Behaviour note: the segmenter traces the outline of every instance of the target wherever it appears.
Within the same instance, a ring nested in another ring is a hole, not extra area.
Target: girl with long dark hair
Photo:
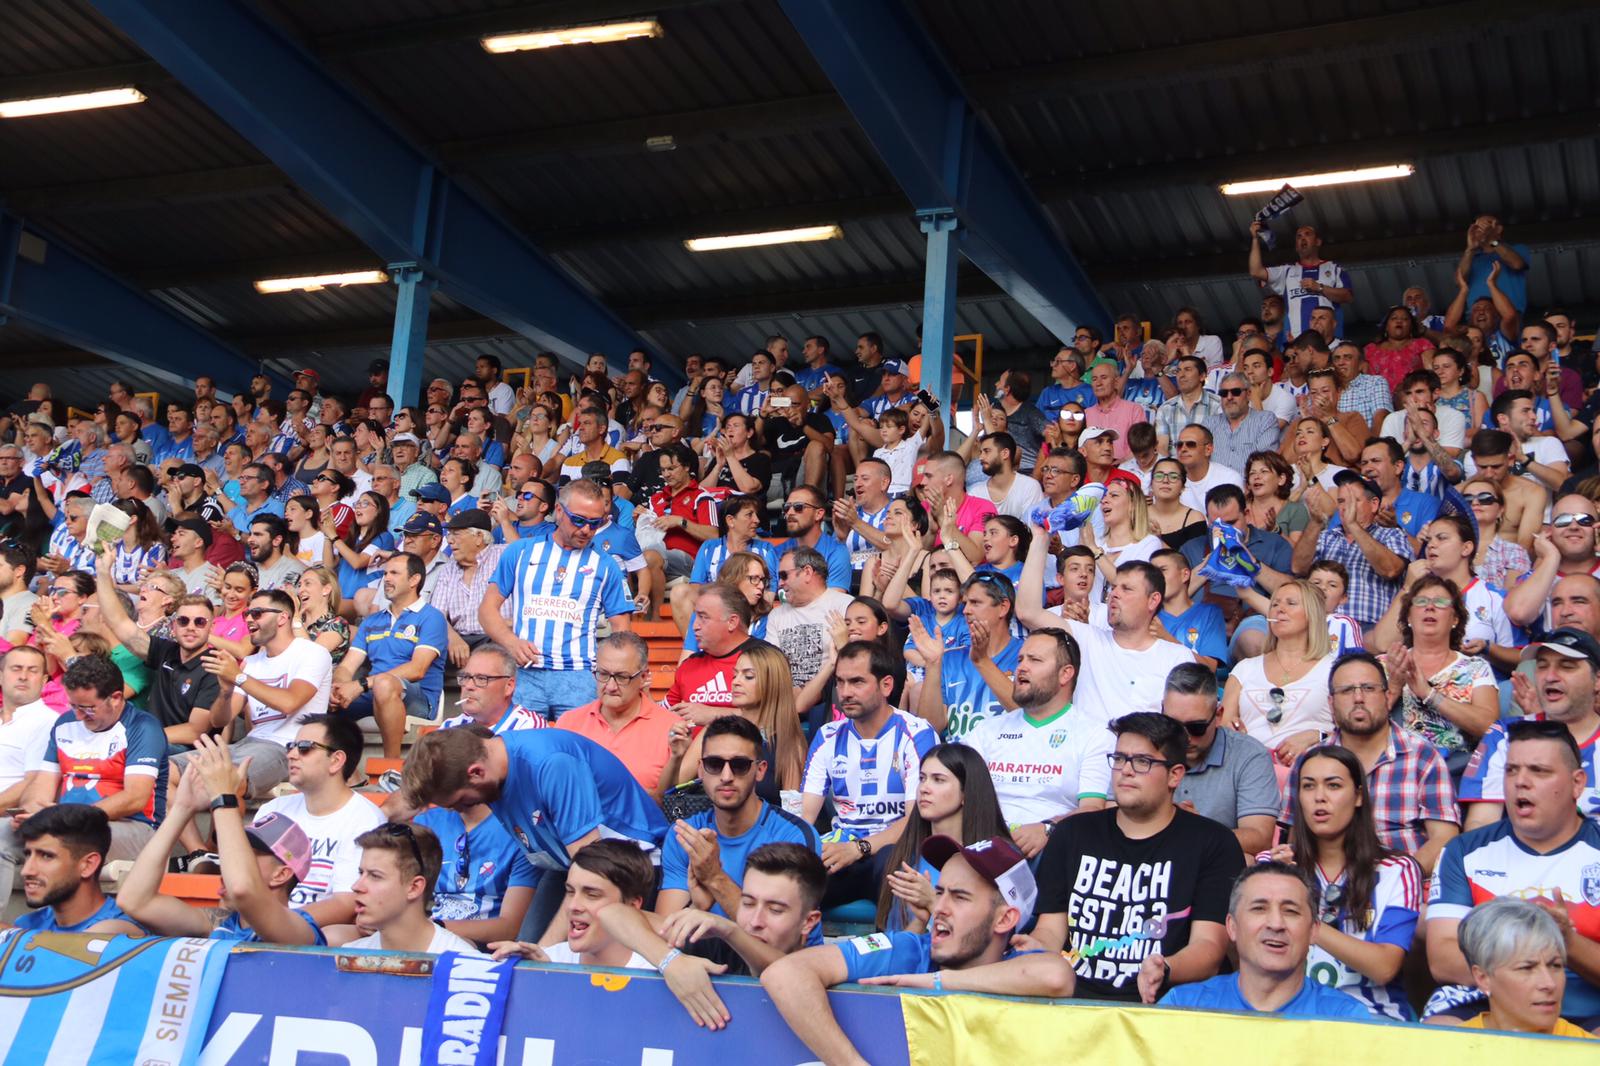
[[[919,932],[925,930],[933,904],[938,871],[920,857],[922,845],[930,835],[947,835],[966,845],[995,836],[1011,837],[985,761],[972,747],[953,743],[935,746],[923,757],[915,804],[911,807],[905,828],[890,852],[877,912],[877,926],[887,931],[906,929]]]
[[[1307,961],[1309,977],[1355,997],[1377,1014],[1405,1022],[1413,1019],[1401,978],[1403,963],[1414,937],[1422,903],[1420,866],[1409,856],[1384,849],[1377,834],[1367,774],[1356,754],[1341,746],[1326,745],[1309,748],[1297,763],[1291,779],[1292,819],[1289,842],[1273,848],[1270,856],[1315,874],[1320,923]]]

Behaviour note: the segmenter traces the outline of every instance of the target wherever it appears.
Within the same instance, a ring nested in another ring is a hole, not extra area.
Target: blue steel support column
[[[939,400],[947,434],[954,422],[951,401],[958,244],[959,238],[958,223],[953,211],[919,212],[920,226],[927,236],[923,317],[921,386]]]
[[[388,392],[396,410],[419,402],[428,328],[431,295],[437,284],[414,263],[392,264],[388,271],[398,289],[388,380]]]

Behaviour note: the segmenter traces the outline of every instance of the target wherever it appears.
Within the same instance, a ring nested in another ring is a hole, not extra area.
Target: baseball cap
[[[442,535],[442,528],[438,518],[434,515],[419,511],[408,518],[401,531],[403,535],[413,535],[431,533],[437,535]]]
[[[488,514],[479,508],[471,508],[460,511],[451,516],[445,528],[450,531],[456,531],[466,529],[476,529],[486,531],[492,531],[492,525]]]
[[[1108,472],[1105,481],[1107,487],[1116,482],[1121,481],[1125,482],[1142,495],[1143,487],[1141,479],[1135,474],[1130,471],[1117,467]]]
[[[420,440],[412,433],[403,432],[395,435],[390,441],[391,447],[403,444],[408,444],[420,447]]]
[[[881,365],[881,371],[883,375],[894,374],[905,376],[908,374],[907,366],[904,361],[897,359],[887,359]]]
[[[213,497],[208,497],[199,504],[198,513],[201,519],[208,523],[219,523],[227,520],[227,513],[219,502]]]
[[[1080,447],[1084,444],[1103,436],[1108,436],[1113,442],[1120,438],[1117,431],[1104,427],[1089,427],[1082,432],[1078,440]]]
[[[304,830],[290,818],[280,813],[269,813],[262,816],[254,823],[245,827],[245,834],[255,849],[273,855],[293,872],[297,880],[304,880],[309,873],[311,861],[311,844]]]
[[[1032,915],[1037,898],[1037,883],[1025,857],[1011,840],[999,836],[977,841],[964,847],[955,838],[945,835],[929,836],[922,846],[921,855],[934,867],[941,870],[948,860],[960,853],[976,872],[996,886],[1007,903],[1018,908],[1020,915],[1018,927],[1026,925]]]
[[[431,482],[413,490],[409,495],[420,500],[432,502],[438,502],[448,504],[452,502],[448,491],[441,485],[435,482]]]
[[[389,364],[387,360],[375,359],[368,364],[367,371],[369,375],[374,373],[387,372],[389,369]]]
[[[206,522],[196,518],[184,519],[173,519],[169,518],[164,524],[165,531],[170,534],[180,529],[188,530],[197,536],[207,548],[211,547],[214,539],[212,530]]]
[[[197,464],[191,463],[184,463],[173,469],[173,477],[190,477],[203,479],[205,475],[205,470]]]
[[[1337,488],[1352,484],[1360,486],[1371,498],[1382,500],[1383,492],[1376,482],[1353,470],[1345,469],[1334,476],[1334,483]]]
[[[1520,655],[1521,660],[1526,661],[1536,657],[1540,649],[1547,648],[1565,657],[1575,659],[1587,659],[1593,667],[1600,671],[1600,642],[1586,632],[1572,627],[1563,627],[1555,630],[1542,640],[1531,643],[1524,647]]]
[[[296,372],[295,377],[308,376],[320,384],[320,375],[318,371],[309,368],[305,368]]]

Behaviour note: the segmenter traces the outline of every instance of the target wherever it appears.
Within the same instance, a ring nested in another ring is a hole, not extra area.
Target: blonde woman
[[[1106,530],[1103,544],[1098,542],[1091,522],[1085,522],[1079,529],[1080,544],[1090,549],[1096,556],[1096,572],[1095,587],[1091,591],[1091,603],[1103,599],[1108,583],[1114,579],[1117,566],[1124,562],[1147,561],[1165,546],[1161,538],[1151,531],[1147,502],[1139,486],[1130,476],[1126,479],[1118,476],[1109,482],[1101,502],[1101,510]]]
[[[294,624],[296,633],[313,641],[328,650],[335,666],[339,664],[349,647],[351,627],[339,616],[342,600],[337,573],[325,566],[316,566],[300,574],[297,600],[298,608]]]
[[[767,776],[756,785],[756,792],[764,801],[781,807],[783,791],[798,793],[802,784],[807,746],[801,729],[795,701],[795,686],[787,659],[776,646],[753,640],[739,656],[730,685],[732,704],[729,713],[736,713],[756,724],[764,739],[762,759],[768,763]],[[701,748],[701,730],[695,728],[691,739],[687,722],[674,727],[672,749],[662,780],[680,781],[697,775]]]
[[[1321,592],[1304,578],[1282,583],[1272,594],[1267,610],[1268,630],[1264,654],[1237,662],[1227,682],[1223,697],[1223,722],[1235,730],[1246,732],[1273,751],[1283,774],[1299,754],[1319,741],[1319,736],[1333,729],[1327,682],[1334,659]]]

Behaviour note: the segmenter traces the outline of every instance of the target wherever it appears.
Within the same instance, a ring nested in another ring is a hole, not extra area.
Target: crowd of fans
[[[381,361],[358,397],[324,394],[311,368],[280,398],[265,375],[225,400],[209,378],[156,413],[119,383],[91,415],[72,416],[41,386],[13,409],[0,444],[0,806],[0,899],[21,871],[25,927],[192,935],[422,951],[486,949],[556,962],[657,969],[701,1025],[727,1023],[712,974],[757,974],[797,1034],[827,1063],[861,1061],[827,1006],[826,989],[843,981],[1583,1035],[1600,1027],[1600,593],[1597,363],[1566,312],[1526,306],[1528,254],[1488,215],[1474,222],[1443,314],[1414,286],[1374,324],[1348,317],[1355,282],[1301,226],[1290,265],[1267,267],[1253,226],[1247,270],[1264,288],[1260,312],[1218,335],[1187,307],[1155,334],[1126,314],[1108,339],[1084,326],[1039,376],[1017,366],[971,400],[972,432],[947,431],[941,406],[871,332],[843,359],[815,335],[794,359],[783,336],[736,360],[690,355],[675,393],[638,350],[615,379],[600,355],[562,385],[554,356],[540,355],[521,389],[486,355],[466,381],[432,380],[417,406],[394,407]],[[675,621],[683,652],[661,703],[639,617]],[[160,893],[168,870],[220,870],[221,907],[199,910]],[[362,752],[369,737],[403,772],[368,780]],[[877,931],[823,942],[823,915]],[[102,893],[102,865],[131,859],[113,900]]]

